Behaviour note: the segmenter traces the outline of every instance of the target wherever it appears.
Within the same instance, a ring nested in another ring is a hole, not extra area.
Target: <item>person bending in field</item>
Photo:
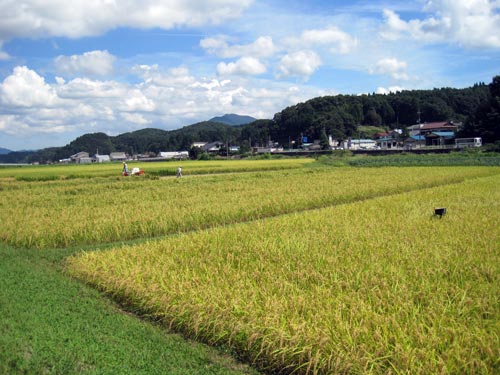
[[[182,169],[180,165],[177,169],[176,176],[178,178],[182,177]]]

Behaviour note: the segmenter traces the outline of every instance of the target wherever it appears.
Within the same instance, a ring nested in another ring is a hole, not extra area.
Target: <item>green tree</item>
[[[251,150],[252,150],[248,141],[249,140],[242,140],[240,143],[240,148],[239,153],[241,154],[245,154],[251,152]]]
[[[329,140],[327,135],[326,132],[325,128],[323,128],[321,132],[320,139],[320,145],[322,150],[329,150],[330,148]]]
[[[460,133],[460,136],[478,136],[482,137],[484,143],[494,143],[500,140],[500,76],[495,76],[489,86],[490,97],[488,101],[481,106],[469,119]]]
[[[365,125],[376,126],[380,126],[382,123],[382,119],[380,115],[378,114],[374,108],[370,108],[367,112],[364,118],[364,123]]]

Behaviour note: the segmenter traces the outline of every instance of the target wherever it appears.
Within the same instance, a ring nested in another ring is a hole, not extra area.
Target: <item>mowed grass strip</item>
[[[221,228],[214,229],[107,251],[83,253],[68,259],[67,270],[73,275],[163,321],[166,325],[204,342],[228,345],[260,368],[284,373],[311,374],[355,373],[389,374],[497,374],[500,367],[500,191],[500,176],[490,176],[448,186],[432,188]],[[433,216],[434,207],[447,207],[447,214],[441,218]]]
[[[286,171],[256,172],[195,178],[149,180],[130,178],[104,179],[100,178],[81,180],[32,182],[10,181],[0,183],[0,240],[13,246],[31,248],[71,247],[77,245],[88,245],[148,238],[263,218],[303,210],[323,207],[406,191],[459,182],[469,178],[500,173],[500,169],[491,167],[409,168],[358,169],[350,168],[305,168]]]

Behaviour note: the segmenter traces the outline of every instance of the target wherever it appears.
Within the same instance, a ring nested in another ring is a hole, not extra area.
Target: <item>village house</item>
[[[75,163],[91,163],[92,159],[89,157],[89,153],[88,152],[84,152],[82,151],[70,156],[70,160]]]
[[[442,121],[440,122],[434,122],[419,124],[414,125],[407,128],[409,133],[410,137],[416,136],[425,137],[425,146],[443,146],[450,145],[454,144],[454,138],[459,126],[462,124],[458,123],[456,124],[452,121]]]
[[[110,160],[113,161],[126,161],[127,159],[127,157],[125,153],[123,152],[112,152],[110,155]]]
[[[425,146],[425,136],[421,135],[414,135],[410,136],[404,140],[404,144],[405,148],[410,150],[413,149],[419,148],[423,146]]]
[[[401,144],[400,140],[401,132],[400,130],[393,130],[389,132],[383,132],[375,134],[375,138],[377,146],[378,147],[382,149],[391,149],[398,148]]]
[[[220,141],[217,141],[213,142],[207,143],[202,147],[201,147],[203,151],[210,153],[219,153],[221,149],[221,148],[225,146],[225,143]]]
[[[426,134],[425,137],[426,146],[438,146],[442,147],[443,146],[454,145],[455,133],[452,131],[437,131]]]
[[[424,135],[424,136],[433,132],[451,132],[456,133],[460,124],[460,123],[455,124],[453,121],[443,121],[439,122],[433,122],[413,125],[408,127],[407,129],[410,136],[417,135]]]

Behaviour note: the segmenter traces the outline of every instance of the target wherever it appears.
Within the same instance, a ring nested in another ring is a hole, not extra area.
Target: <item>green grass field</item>
[[[121,374],[183,374],[257,375],[256,371],[234,360],[230,356],[185,339],[150,321],[141,319],[105,298],[97,291],[61,273],[60,264],[63,257],[74,250],[40,252],[8,247],[0,243],[0,374],[106,374],[110,375]]]
[[[308,374],[352,373],[391,374],[465,373],[496,374],[500,367],[500,262],[499,197],[500,169],[493,167],[334,168],[308,161],[261,160],[215,165],[197,162],[184,179],[120,178],[106,166],[32,167],[23,175],[22,168],[0,169],[0,252],[3,260],[0,264],[0,373],[250,374],[256,372],[221,353],[171,333],[220,348],[265,372]],[[432,216],[433,208],[446,205],[448,212],[442,219]],[[57,177],[58,168],[69,168],[64,177]],[[155,176],[170,175],[159,165]]]

